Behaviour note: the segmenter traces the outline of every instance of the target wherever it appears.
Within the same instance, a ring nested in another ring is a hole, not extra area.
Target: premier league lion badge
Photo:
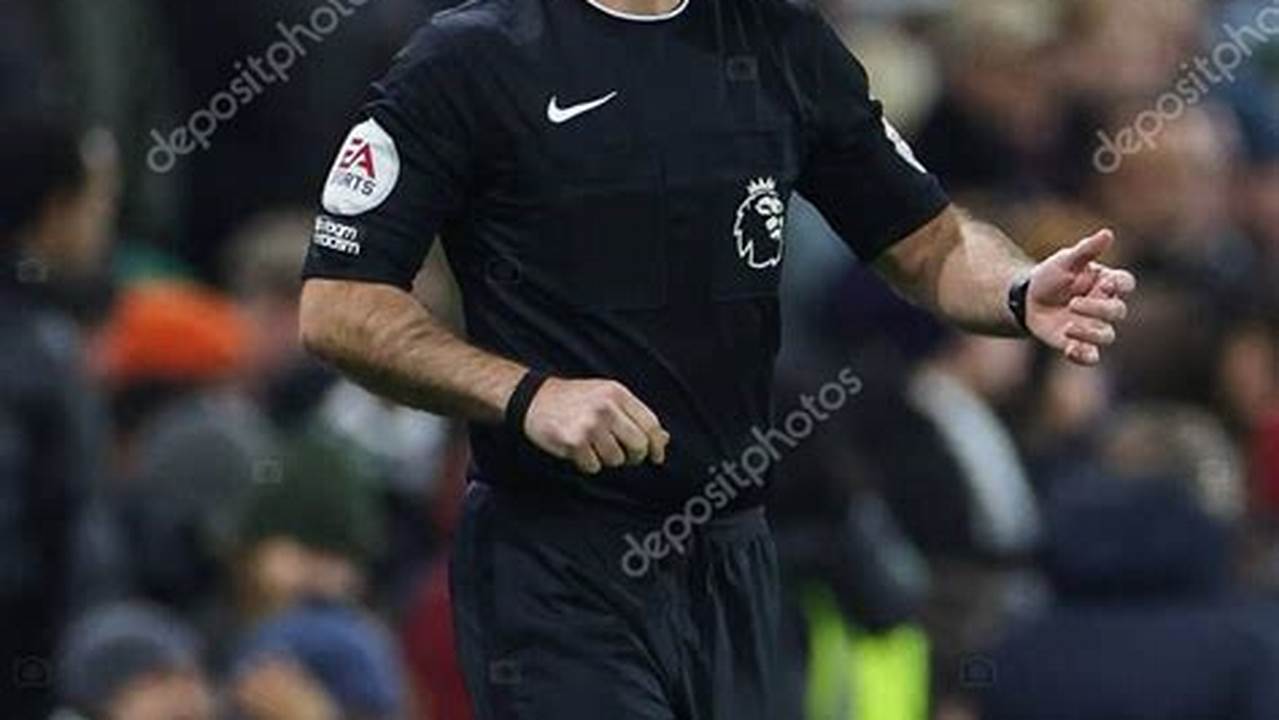
[[[782,261],[786,212],[786,203],[779,193],[774,178],[760,178],[750,182],[747,187],[748,197],[738,208],[734,230],[738,254],[752,269],[765,269],[779,265]]]

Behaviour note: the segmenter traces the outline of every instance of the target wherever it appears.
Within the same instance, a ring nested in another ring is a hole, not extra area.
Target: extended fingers
[[[1064,351],[1065,357],[1070,361],[1082,366],[1091,367],[1098,365],[1101,359],[1100,350],[1096,345],[1073,341],[1068,342]]]
[[[1103,298],[1087,297],[1078,297],[1070,302],[1070,311],[1079,316],[1109,323],[1115,323],[1125,320],[1128,314],[1127,304],[1122,299],[1110,297]]]
[[[1061,253],[1067,268],[1074,272],[1069,293],[1074,296],[1069,303],[1063,338],[1058,336],[1064,356],[1072,362],[1085,366],[1095,366],[1101,362],[1102,349],[1115,343],[1117,336],[1116,325],[1128,317],[1128,308],[1124,298],[1136,290],[1137,280],[1131,272],[1106,266],[1097,260],[1114,244],[1114,234],[1106,229],[1083,240]]]
[[[1082,240],[1065,251],[1065,259],[1068,269],[1076,271],[1082,271],[1108,251],[1116,239],[1112,230],[1104,229]]]
[[[1117,340],[1117,334],[1114,326],[1107,322],[1080,317],[1074,320],[1067,326],[1065,334],[1067,339],[1094,346],[1101,347],[1112,345]]]
[[[1066,341],[1064,353],[1068,360],[1084,366],[1094,366],[1100,363],[1102,349],[1114,344],[1117,339],[1116,324],[1127,316],[1127,305],[1120,299],[1111,297],[1105,298],[1081,298],[1071,300],[1070,309],[1073,315],[1066,326],[1064,333]]]
[[[1125,296],[1134,292],[1137,287],[1137,281],[1134,275],[1126,270],[1110,268],[1099,264],[1095,264],[1098,274],[1094,287],[1096,292],[1100,293],[1101,297],[1111,298]]]

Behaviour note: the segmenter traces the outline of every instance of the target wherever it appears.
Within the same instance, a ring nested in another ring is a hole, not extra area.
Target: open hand
[[[1114,232],[1103,230],[1070,247],[1059,251],[1036,266],[1032,273],[1027,298],[1026,323],[1033,335],[1046,344],[1062,352],[1068,360],[1083,366],[1094,366],[1100,363],[1102,350],[1116,342],[1116,325],[1127,317],[1128,310],[1125,298],[1136,289],[1136,279],[1129,271],[1105,267],[1097,261],[1114,243]]]

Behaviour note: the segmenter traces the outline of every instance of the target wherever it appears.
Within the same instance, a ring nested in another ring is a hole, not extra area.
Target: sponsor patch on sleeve
[[[322,200],[323,207],[330,213],[343,216],[359,215],[377,208],[390,196],[398,180],[400,169],[400,159],[394,140],[373,118],[354,127],[347,137],[331,170],[325,185]]]
[[[359,229],[353,226],[342,223],[320,214],[316,219],[312,242],[317,246],[353,257],[361,254],[362,249],[359,239]]]
[[[886,135],[894,145],[897,153],[901,157],[913,167],[921,173],[927,174],[928,170],[917,158],[912,148],[887,118],[883,118],[883,122]]]

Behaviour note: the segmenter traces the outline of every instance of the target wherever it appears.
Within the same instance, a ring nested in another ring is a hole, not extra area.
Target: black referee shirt
[[[493,426],[471,428],[477,473],[494,485],[574,492],[647,509],[668,509],[701,493],[723,461],[735,461],[770,424],[770,389],[779,336],[779,294],[786,201],[796,191],[814,203],[864,262],[940,214],[948,201],[935,179],[919,165],[869,95],[866,73],[819,16],[782,0],[690,0],[664,17],[626,16],[585,0],[478,0],[436,16],[398,56],[387,76],[375,85],[327,180],[304,276],[384,282],[408,289],[435,237],[440,236],[463,293],[468,335],[476,345],[562,377],[612,378],[624,384],[655,411],[673,437],[666,466],[615,469],[590,479]],[[752,486],[733,505],[752,504],[761,496]]]

